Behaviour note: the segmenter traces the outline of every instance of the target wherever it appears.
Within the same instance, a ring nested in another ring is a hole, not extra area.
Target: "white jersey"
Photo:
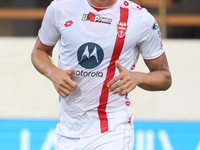
[[[132,108],[130,100],[125,96],[114,95],[108,91],[107,83],[120,73],[115,66],[115,61],[119,60],[122,66],[130,71],[136,64],[140,53],[144,59],[148,60],[155,59],[161,56],[164,52],[161,41],[161,36],[158,25],[153,17],[147,11],[131,1],[121,0],[117,0],[115,4],[102,10],[95,8],[86,0],[54,0],[50,5],[47,10],[43,20],[41,29],[39,32],[39,38],[44,45],[53,46],[59,41],[59,68],[63,70],[67,70],[74,67],[76,71],[72,78],[77,84],[74,91],[67,98],[59,97],[60,119],[57,125],[56,132],[67,137],[84,137],[113,130],[133,128]]]

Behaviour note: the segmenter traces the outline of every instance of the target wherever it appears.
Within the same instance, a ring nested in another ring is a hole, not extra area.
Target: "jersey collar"
[[[115,5],[117,5],[115,4],[119,1],[117,0],[116,1],[113,5],[106,7],[97,7],[91,4],[89,0],[87,0],[88,4],[94,9],[98,12],[102,10],[104,10],[110,8],[111,8]]]

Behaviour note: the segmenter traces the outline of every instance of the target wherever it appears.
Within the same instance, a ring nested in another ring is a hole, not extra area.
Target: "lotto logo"
[[[68,21],[64,24],[66,28],[67,27],[72,26],[73,22],[71,19],[70,21]]]
[[[129,3],[126,1],[124,1],[124,5],[127,6],[129,6]]]
[[[130,101],[127,101],[126,104],[128,107],[131,105]]]

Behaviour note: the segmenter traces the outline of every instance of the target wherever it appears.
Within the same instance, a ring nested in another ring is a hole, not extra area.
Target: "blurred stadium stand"
[[[156,19],[159,23],[161,27],[163,38],[200,38],[200,0],[132,0],[135,2],[148,9],[149,12],[153,14]],[[52,0],[8,0],[6,1],[0,1],[0,36],[36,36],[42,20],[45,10],[45,8],[49,5]]]
[[[148,9],[149,12],[153,14],[156,19],[159,23],[160,24],[163,35],[168,38],[200,38],[200,1],[198,0],[189,0],[191,1],[185,0],[135,0],[135,2]]]

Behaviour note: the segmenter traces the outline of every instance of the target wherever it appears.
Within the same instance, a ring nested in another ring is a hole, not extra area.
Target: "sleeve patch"
[[[159,24],[155,21],[152,27],[152,29],[157,30],[155,29],[159,29]]]

